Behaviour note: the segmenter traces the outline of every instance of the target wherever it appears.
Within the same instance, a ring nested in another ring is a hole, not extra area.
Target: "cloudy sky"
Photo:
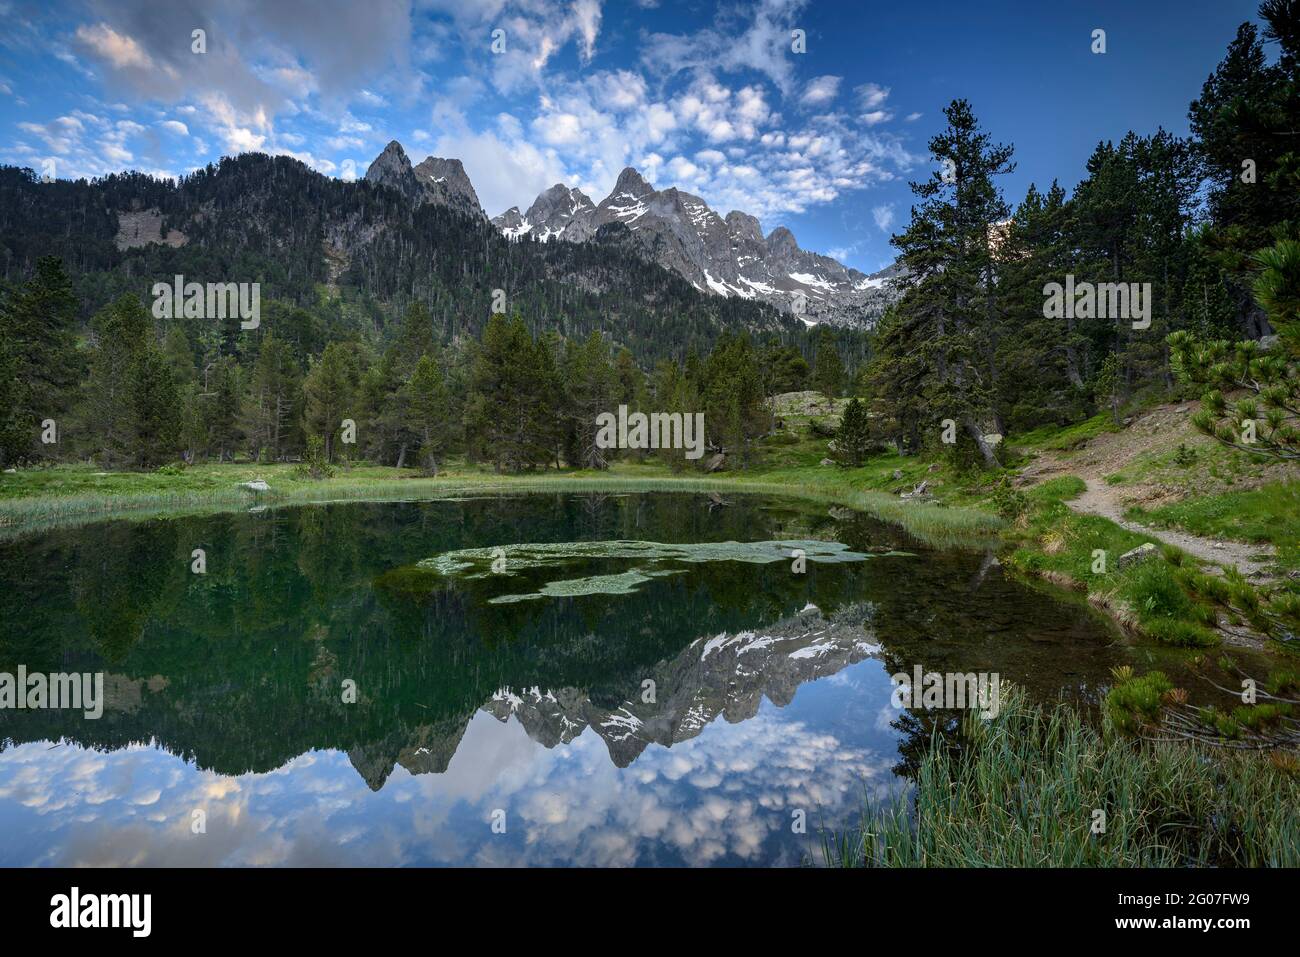
[[[1100,0],[1054,3],[929,0],[924,4],[774,0],[739,2],[648,0],[133,0],[0,1],[0,162],[38,168],[52,158],[59,178],[90,176],[131,168],[174,177],[225,155],[254,150],[290,154],[331,176],[359,176],[390,139],[400,140],[415,163],[427,155],[461,158],[489,215],[530,201],[555,181],[579,186],[599,202],[627,164],[661,188],[675,185],[702,196],[721,213],[738,208],[758,215],[766,231],[787,224],[802,244],[872,272],[893,259],[888,236],[906,220],[911,201],[907,181],[928,173],[927,139],[942,125],[941,108],[954,97],[967,97],[995,139],[1016,144],[1019,169],[1002,184],[1014,203],[1031,181],[1074,184],[1097,141],[1161,127],[1186,132],[1186,108],[1242,21],[1254,17],[1255,0]],[[1107,30],[1106,54],[1091,53],[1091,32]],[[195,30],[203,30],[206,50],[196,53]],[[794,50],[796,30],[803,32],[805,51]]]

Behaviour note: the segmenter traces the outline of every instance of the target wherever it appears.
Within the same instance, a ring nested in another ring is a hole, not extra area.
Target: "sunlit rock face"
[[[542,193],[524,214],[515,206],[491,220],[506,237],[586,242],[614,226],[626,228],[632,244],[646,257],[680,274],[703,292],[766,302],[807,321],[870,327],[896,295],[887,281],[897,275],[894,267],[869,276],[818,253],[801,249],[790,231],[779,225],[764,238],[758,219],[739,210],[722,217],[700,197],[673,187],[657,191],[635,168],[624,168],[609,195],[596,205],[580,191],[558,183]]]

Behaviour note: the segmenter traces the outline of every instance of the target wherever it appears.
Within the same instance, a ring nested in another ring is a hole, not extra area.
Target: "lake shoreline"
[[[64,494],[14,494],[0,480],[0,540],[101,521],[136,518],[160,518],[245,510],[249,508],[373,501],[434,500],[467,493],[643,492],[649,491],[724,492],[789,495],[858,509],[901,526],[912,535],[940,547],[988,545],[995,542],[1002,523],[996,516],[972,508],[953,508],[929,502],[908,502],[886,492],[855,488],[847,482],[821,481],[792,484],[764,476],[719,475],[688,478],[649,468],[626,468],[600,472],[570,470],[554,473],[508,475],[468,470],[449,471],[435,478],[385,467],[367,467],[324,480],[292,477],[289,466],[227,465],[232,472],[221,486],[187,487],[178,482],[170,490],[168,479],[184,477],[140,474],[144,487],[124,491],[87,489]],[[267,492],[252,492],[241,484],[263,477],[271,487]],[[65,474],[136,477],[138,473],[93,473],[66,468]],[[61,471],[53,468],[25,474]]]

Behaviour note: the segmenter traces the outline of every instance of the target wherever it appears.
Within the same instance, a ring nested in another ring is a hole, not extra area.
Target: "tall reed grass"
[[[973,713],[964,718],[955,744],[936,734],[921,764],[912,794],[889,805],[868,807],[858,828],[822,835],[821,856],[827,864],[850,867],[1073,867],[1300,866],[1300,781],[1294,763],[1259,754],[1232,753],[1192,743],[1136,740],[1120,736],[1111,725],[1093,726],[1068,704],[1043,707],[1031,704],[1022,689],[1004,685],[999,716],[986,722]],[[1095,832],[1099,811],[1104,812],[1104,831]]]

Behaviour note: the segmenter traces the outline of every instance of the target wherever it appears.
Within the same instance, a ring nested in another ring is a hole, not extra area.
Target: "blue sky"
[[[398,139],[416,163],[428,154],[461,158],[489,215],[530,201],[555,181],[577,185],[599,202],[623,166],[634,165],[658,188],[674,185],[700,195],[721,213],[738,208],[759,216],[765,230],[786,224],[802,244],[870,272],[894,259],[888,235],[906,221],[912,198],[906,181],[927,175],[926,141],[942,126],[942,106],[965,96],[996,140],[1015,144],[1018,170],[1002,182],[1013,205],[1031,182],[1075,184],[1096,142],[1163,127],[1186,133],[1186,110],[1243,20],[1256,19],[1256,0],[965,2],[886,3],[789,0],[725,3],[660,0],[196,0],[0,1],[0,161],[39,169],[51,158],[60,179],[133,168],[168,176],[182,174],[221,156],[253,149],[294,155],[329,176],[360,176],[389,139]],[[1106,30],[1106,53],[1091,53],[1092,30]],[[205,30],[206,52],[193,52],[195,29]],[[806,35],[806,52],[793,52],[791,32]],[[504,51],[492,51],[494,30],[503,30]]]

